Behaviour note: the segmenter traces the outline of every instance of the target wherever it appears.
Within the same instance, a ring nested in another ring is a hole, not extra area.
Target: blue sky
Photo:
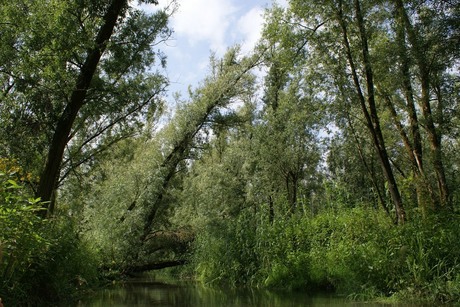
[[[264,9],[272,5],[272,0],[178,0],[179,6],[171,21],[171,25],[174,30],[173,38],[166,45],[161,48],[168,56],[168,62],[167,73],[171,82],[170,93],[180,92],[183,98],[187,98],[187,88],[190,84],[193,88],[202,80],[208,71],[210,53],[214,52],[220,57],[227,48],[237,43],[242,44],[242,52],[249,52],[259,38],[262,27]],[[160,6],[166,6],[169,0],[160,0]],[[285,0],[278,0],[277,3],[286,4]]]

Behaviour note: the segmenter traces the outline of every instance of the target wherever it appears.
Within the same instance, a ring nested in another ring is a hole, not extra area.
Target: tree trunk
[[[405,34],[403,21],[398,23],[402,23],[397,26],[397,36],[398,52],[400,60],[400,66],[404,95],[405,95],[407,110],[409,117],[410,130],[413,142],[410,155],[414,168],[419,170],[419,173],[423,173],[422,145],[422,141],[420,132],[413,91],[413,88],[411,82],[410,65],[405,42]]]
[[[339,1],[338,19],[342,31],[343,41],[346,51],[348,61],[352,72],[352,76],[355,87],[362,110],[365,117],[368,129],[371,134],[373,143],[379,157],[380,162],[396,212],[396,223],[404,223],[405,219],[405,213],[396,181],[394,176],[386,149],[384,140],[380,125],[375,102],[375,98],[372,67],[370,63],[367,39],[363,17],[361,11],[359,0],[355,0],[355,11],[361,39],[361,50],[363,57],[365,72],[365,77],[367,85],[367,101],[369,108],[366,105],[366,100],[362,91],[351,49],[348,37],[348,33],[346,23],[343,14],[342,1]]]
[[[435,199],[431,185],[425,176],[423,161],[422,142],[415,102],[411,80],[410,63],[406,42],[405,22],[400,9],[397,8],[396,17],[397,28],[396,33],[396,40],[398,49],[398,56],[400,60],[400,68],[403,86],[403,90],[406,101],[406,106],[409,117],[409,122],[412,141],[412,146],[407,148],[410,160],[413,166],[413,170],[415,179],[418,206],[426,213],[427,207],[434,207]],[[409,143],[405,146],[408,147]],[[426,191],[428,191],[428,196]]]
[[[415,181],[415,186],[417,197],[417,204],[425,215],[427,208],[429,204],[434,205],[434,197],[432,189],[430,184],[426,178],[424,173],[423,168],[421,157],[421,152],[410,142],[409,138],[406,133],[402,124],[399,120],[394,104],[388,94],[383,94],[388,107],[392,116],[395,125],[397,129],[400,134],[403,141],[404,146],[407,152],[412,165],[412,170],[414,175]],[[414,138],[414,143],[414,145],[417,141]]]
[[[152,232],[153,224],[157,211],[159,205],[163,198],[164,192],[169,184],[170,181],[176,172],[176,168],[180,161],[186,158],[186,155],[195,136],[202,128],[212,111],[225,101],[227,101],[229,93],[237,86],[240,81],[252,68],[256,66],[259,60],[260,56],[251,59],[245,66],[240,66],[240,64],[231,64],[239,68],[235,76],[232,73],[232,78],[229,82],[225,84],[225,88],[215,96],[201,98],[204,99],[211,99],[207,103],[206,109],[198,117],[194,119],[189,130],[185,132],[181,138],[174,147],[170,153],[165,159],[160,167],[163,173],[163,181],[160,189],[148,209],[143,220],[143,230],[140,236],[140,241],[142,245],[146,238]]]
[[[432,161],[436,176],[439,194],[439,205],[443,207],[448,205],[450,194],[446,179],[442,156],[441,139],[434,124],[430,101],[430,77],[429,62],[422,46],[413,27],[405,9],[402,0],[395,0],[396,9],[404,23],[416,62],[419,72],[421,84],[421,100],[420,98],[422,112],[425,122],[425,128],[427,133],[433,160]]]
[[[291,171],[289,173],[292,180],[292,185],[291,187],[290,196],[291,212],[294,214],[297,208],[297,202],[298,182],[298,177],[297,173]]]
[[[389,217],[390,213],[386,202],[384,197],[384,193],[382,193],[378,185],[377,180],[375,173],[371,168],[367,162],[365,158],[363,150],[361,144],[350,117],[348,110],[345,111],[346,114],[347,122],[354,139],[355,139],[356,144],[360,158],[368,174],[378,198],[381,205],[384,211],[385,211]]]
[[[275,213],[274,210],[274,204],[272,196],[270,194],[269,199],[269,224],[272,225],[273,225]]]
[[[359,0],[355,0],[355,9],[356,17],[361,38],[361,45],[365,71],[367,87],[367,100],[368,102],[370,115],[373,127],[375,142],[381,162],[384,173],[387,180],[391,196],[395,207],[397,220],[398,223],[403,223],[405,220],[405,212],[403,206],[402,201],[393,172],[392,171],[390,162],[388,157],[376,107],[375,98],[375,94],[372,68],[370,60],[369,51],[366,32],[360,4]]]
[[[54,205],[53,196],[59,177],[60,169],[65,148],[69,140],[70,133],[74,122],[83,104],[92,79],[95,73],[97,66],[115,27],[117,20],[121,13],[123,8],[127,5],[127,0],[113,0],[110,5],[104,17],[104,22],[99,31],[95,40],[94,47],[88,51],[86,59],[80,71],[80,73],[76,81],[75,87],[71,94],[70,99],[58,121],[48,153],[45,167],[40,178],[37,194],[45,203],[45,207],[48,212],[44,211],[44,215],[53,213]]]

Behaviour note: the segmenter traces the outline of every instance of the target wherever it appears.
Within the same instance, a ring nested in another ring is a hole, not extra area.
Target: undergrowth
[[[397,300],[416,300],[436,302],[460,302],[460,248],[457,244],[460,240],[460,217],[452,214],[438,214],[423,218],[413,211],[411,219],[403,225],[395,226],[386,215],[376,210],[364,208],[355,208],[344,210],[327,210],[314,216],[293,215],[278,219],[271,223],[262,215],[258,216],[248,211],[241,213],[236,222],[224,220],[210,224],[199,232],[194,244],[193,261],[188,270],[193,270],[196,278],[205,283],[238,286],[253,286],[267,288],[310,291],[327,290],[346,295],[355,300],[360,299],[366,300],[387,297]]]

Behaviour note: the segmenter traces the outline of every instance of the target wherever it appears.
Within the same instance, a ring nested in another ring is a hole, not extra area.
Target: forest
[[[165,68],[169,62],[161,48],[175,33],[169,21],[182,1],[173,1],[162,9],[156,0],[142,0],[138,3],[155,4],[158,10],[149,14],[129,0],[22,0],[1,2],[0,19],[0,295],[5,305],[47,304],[75,300],[84,292],[142,272],[167,268],[168,274],[214,286],[251,287],[292,291],[329,291],[364,300],[383,298],[397,301],[460,302],[460,48],[460,4],[453,0],[290,0],[286,8],[275,3],[265,10],[262,37],[249,55],[236,44],[221,57],[211,53],[205,79],[186,93],[170,93]]]

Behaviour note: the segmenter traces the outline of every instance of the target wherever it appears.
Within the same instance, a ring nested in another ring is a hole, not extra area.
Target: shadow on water
[[[87,307],[117,306],[121,307],[126,306],[153,306],[210,307],[218,306],[226,307],[235,306],[286,307],[309,306],[342,306],[355,307],[394,306],[402,307],[411,306],[419,306],[421,305],[372,303],[358,302],[351,302],[344,298],[329,296],[312,296],[305,293],[297,292],[275,292],[263,290],[237,289],[223,289],[209,288],[193,283],[167,282],[143,279],[129,281],[115,287],[98,291],[95,295],[77,304],[78,307],[89,306]]]

